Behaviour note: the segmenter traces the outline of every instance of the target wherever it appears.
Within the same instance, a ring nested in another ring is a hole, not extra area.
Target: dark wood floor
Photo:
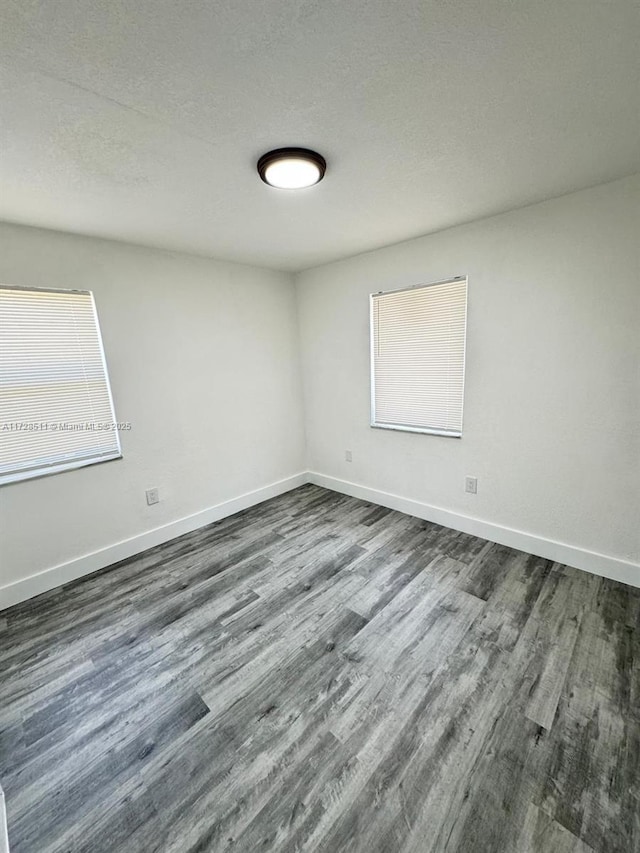
[[[0,614],[0,779],[6,794],[12,853],[176,851],[291,851],[523,853],[629,853],[640,850],[640,591],[313,486],[304,487]]]

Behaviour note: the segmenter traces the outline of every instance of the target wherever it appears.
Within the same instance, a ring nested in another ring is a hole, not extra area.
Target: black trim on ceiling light
[[[326,171],[326,161],[324,157],[318,153],[309,149],[296,147],[286,147],[270,151],[261,156],[257,163],[257,169],[261,179],[267,184],[276,188],[283,188],[270,183],[267,179],[266,174],[268,167],[274,163],[284,160],[292,159],[305,161],[311,163],[317,167],[318,171],[318,178],[314,183],[306,186],[314,186],[322,180]]]

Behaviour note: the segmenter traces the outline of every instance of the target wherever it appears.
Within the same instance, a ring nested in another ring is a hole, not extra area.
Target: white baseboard
[[[6,608],[139,553],[146,550],[291,490],[308,482],[306,472],[302,472],[291,477],[279,481],[185,517],[65,563],[0,588],[0,611]]]
[[[566,565],[633,586],[640,587],[640,565],[506,527],[399,496],[314,472],[308,472],[308,481],[322,487],[411,515]]]
[[[0,785],[0,853],[9,853],[9,848],[6,813],[4,793]]]
[[[640,565],[464,515],[382,491],[314,472],[302,472],[295,475],[167,524],[0,588],[0,611],[13,605],[142,552],[146,550],[291,490],[307,483],[312,483],[334,491],[355,497],[551,560],[640,588]]]

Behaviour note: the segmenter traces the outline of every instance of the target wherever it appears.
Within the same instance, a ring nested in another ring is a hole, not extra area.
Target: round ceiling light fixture
[[[266,153],[260,158],[257,164],[257,170],[262,180],[269,185],[281,189],[299,189],[313,186],[323,179],[326,169],[326,161],[321,155],[309,149],[289,147],[274,150]]]

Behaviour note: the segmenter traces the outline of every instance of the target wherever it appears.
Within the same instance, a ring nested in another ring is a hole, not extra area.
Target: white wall
[[[125,459],[0,488],[0,607],[96,568],[303,481],[305,467],[322,474],[325,483],[385,502],[390,494],[409,500],[398,506],[466,530],[469,518],[485,523],[484,535],[510,527],[535,537],[516,539],[529,551],[548,539],[596,554],[593,560],[573,563],[610,574],[599,554],[632,564],[640,562],[640,220],[640,178],[635,177],[309,271],[297,276],[298,318],[292,277],[283,273],[18,226],[0,225],[0,281],[11,284],[92,289],[96,296],[118,420],[132,422],[134,429],[121,435]],[[470,276],[464,436],[459,440],[370,429],[369,425],[368,293],[445,278],[457,274]],[[147,508],[143,490],[159,486],[162,503]],[[479,477],[478,496],[463,493],[465,474]],[[617,575],[640,586],[640,571],[632,567]],[[299,349],[302,355],[306,418],[302,416]],[[353,450],[353,463],[344,461],[344,450]]]
[[[633,563],[640,562],[640,181],[637,176],[304,272],[297,277],[309,469],[325,475],[557,542]],[[464,435],[461,440],[369,428],[368,294],[465,274],[469,279]],[[464,494],[464,475],[478,476],[478,496]],[[353,450],[353,463],[345,462],[345,449]]]
[[[91,289],[95,294],[118,421],[131,421],[133,430],[121,433],[124,459],[0,488],[0,588],[43,571],[299,473],[304,463],[301,397],[294,287],[289,274],[18,226],[0,225],[0,282],[14,285]],[[144,491],[154,485],[160,488],[161,503],[147,508]],[[51,580],[25,587],[30,594],[68,578],[53,574]],[[76,574],[100,564],[82,564]]]

